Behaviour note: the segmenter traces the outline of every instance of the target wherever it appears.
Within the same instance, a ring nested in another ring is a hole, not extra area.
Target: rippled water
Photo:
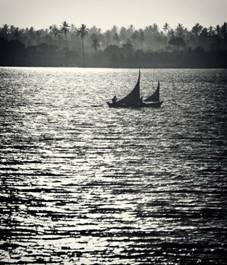
[[[117,69],[28,68],[0,68],[0,173],[1,177],[0,200],[0,264],[173,264],[226,264],[227,254],[227,197],[226,128],[227,70],[158,70],[142,69],[141,87],[143,96],[154,90],[158,79],[161,84],[161,96],[164,102],[160,109],[109,109],[105,103],[116,93],[119,97],[124,95],[134,86],[138,74],[137,70]]]

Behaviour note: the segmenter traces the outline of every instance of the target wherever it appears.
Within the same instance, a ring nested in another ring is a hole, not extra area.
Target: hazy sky
[[[77,26],[83,23],[89,26],[95,25],[103,29],[111,28],[112,25],[123,26],[128,26],[132,24],[137,28],[156,23],[161,27],[166,21],[174,28],[179,22],[190,28],[193,25],[198,22],[205,26],[221,24],[227,20],[227,0],[0,0],[0,25],[7,24],[23,27],[28,27],[33,26],[36,28],[47,27],[52,24],[59,24],[65,20],[69,23],[73,23]]]

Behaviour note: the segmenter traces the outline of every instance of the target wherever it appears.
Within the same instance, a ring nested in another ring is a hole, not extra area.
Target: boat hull
[[[141,108],[142,106],[142,104],[138,105],[127,105],[123,104],[113,103],[107,102],[107,105],[111,108]]]
[[[111,108],[140,108],[145,107],[149,108],[150,107],[154,108],[158,108],[162,106],[163,101],[160,101],[156,102],[145,102],[147,103],[143,102],[142,104],[136,105],[126,105],[122,104],[114,103],[107,102],[108,106]]]

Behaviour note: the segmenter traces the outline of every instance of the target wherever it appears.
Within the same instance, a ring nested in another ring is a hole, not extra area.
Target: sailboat
[[[140,71],[139,69],[139,74],[137,82],[135,86],[131,92],[128,95],[121,99],[117,101],[116,96],[114,96],[113,100],[112,98],[112,102],[107,102],[108,106],[111,107],[115,108],[122,107],[128,108],[130,107],[134,108],[138,108],[142,107],[143,101],[142,103],[142,98],[140,98]]]
[[[113,97],[112,102],[107,102],[108,106],[114,108],[123,108],[121,107],[128,108],[132,108],[151,107],[160,107],[163,102],[161,101],[160,103],[160,94],[159,92],[160,88],[160,84],[158,81],[158,86],[155,92],[145,100],[143,101],[142,97],[140,95],[140,69],[137,82],[135,86],[131,92],[120,100],[117,100],[116,96]]]
[[[160,101],[160,83],[158,80],[158,85],[154,93],[145,99],[143,103],[143,107],[160,107],[162,105],[163,101]]]

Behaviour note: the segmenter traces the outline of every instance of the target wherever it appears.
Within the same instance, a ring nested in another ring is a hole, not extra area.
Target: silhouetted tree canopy
[[[103,32],[95,26],[88,29],[84,23],[78,28],[74,25],[65,21],[60,25],[51,25],[48,29],[22,28],[6,24],[0,27],[0,65],[28,65],[85,66],[85,54],[86,56],[86,66],[98,66],[135,67],[138,65],[148,67],[183,67],[187,66],[196,67],[225,67],[227,64],[226,60],[227,46],[227,24],[205,27],[197,23],[190,29],[185,28],[181,23],[174,29],[166,22],[160,30],[157,24],[152,24],[143,28],[136,28],[132,25],[119,28],[114,26],[110,29]],[[177,56],[181,53],[180,58]]]
[[[179,49],[180,48],[184,48],[186,44],[185,43],[184,39],[181,37],[176,37],[174,36],[169,40],[169,44],[174,46]]]

